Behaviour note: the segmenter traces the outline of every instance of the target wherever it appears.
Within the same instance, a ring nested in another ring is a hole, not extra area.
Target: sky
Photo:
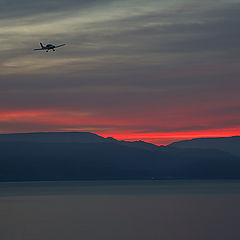
[[[240,136],[240,45],[240,0],[147,0],[51,0],[32,1],[28,0],[0,0],[0,133],[70,131],[89,131],[105,137],[113,137],[120,140],[142,140],[161,145],[180,140],[201,137]],[[55,52],[33,51],[34,48],[40,48],[39,42],[56,44],[67,43],[64,47],[58,48]]]

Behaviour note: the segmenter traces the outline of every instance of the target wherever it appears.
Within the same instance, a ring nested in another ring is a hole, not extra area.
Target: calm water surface
[[[0,183],[0,240],[7,240],[91,240],[182,240],[217,240],[240,239],[240,181],[131,181],[93,182],[39,182],[17,183]]]

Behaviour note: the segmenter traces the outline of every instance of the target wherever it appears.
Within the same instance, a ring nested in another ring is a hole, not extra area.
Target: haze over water
[[[39,182],[17,183],[0,183],[0,231],[2,240],[18,239],[22,240],[39,239],[50,240],[73,240],[77,239],[92,240],[98,239],[111,240],[153,240],[157,239],[166,240],[182,239],[187,240],[214,240],[239,239],[240,235],[239,225],[240,209],[239,205],[240,195],[240,181],[136,181],[92,182]]]

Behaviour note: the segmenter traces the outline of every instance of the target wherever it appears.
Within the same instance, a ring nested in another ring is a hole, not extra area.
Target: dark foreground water
[[[7,240],[134,240],[217,240],[240,239],[240,181],[144,181],[132,182],[121,182],[40,182],[18,183],[0,183],[0,240]]]

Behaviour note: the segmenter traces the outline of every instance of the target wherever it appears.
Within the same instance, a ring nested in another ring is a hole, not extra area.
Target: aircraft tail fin
[[[44,47],[42,43],[41,42],[40,44],[43,49]]]

